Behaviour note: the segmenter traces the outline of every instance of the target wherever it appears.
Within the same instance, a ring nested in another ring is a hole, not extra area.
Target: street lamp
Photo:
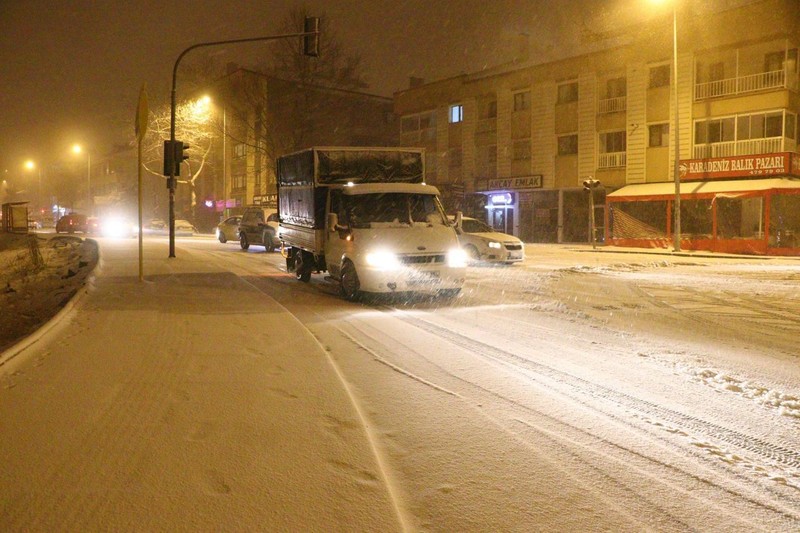
[[[89,151],[86,151],[87,157],[87,210],[89,216],[93,215],[93,204],[91,190],[91,155]],[[80,144],[73,144],[72,151],[76,154],[82,153],[83,149]]]
[[[680,184],[680,141],[679,118],[678,72],[678,53],[677,20],[677,0],[672,0],[673,28],[673,80],[672,84],[674,99],[674,159],[673,176],[675,187],[675,192],[673,206],[673,245],[674,251],[681,251],[681,219],[680,215],[681,211]],[[665,0],[649,0],[657,4],[663,4]]]
[[[24,162],[24,167],[29,171],[38,170],[37,200],[37,204],[36,208],[40,209],[42,205],[41,191],[41,187],[42,173],[41,168],[37,166],[33,160],[28,160]]]

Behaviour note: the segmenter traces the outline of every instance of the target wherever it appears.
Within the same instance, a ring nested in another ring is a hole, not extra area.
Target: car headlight
[[[366,263],[371,267],[381,270],[391,270],[400,268],[401,264],[396,254],[385,250],[372,251],[366,255]]]
[[[466,267],[468,258],[466,251],[460,248],[455,248],[450,250],[447,254],[447,262],[449,267]]]
[[[502,246],[501,243],[493,241],[489,241],[488,244],[489,248],[499,249],[503,247]]]

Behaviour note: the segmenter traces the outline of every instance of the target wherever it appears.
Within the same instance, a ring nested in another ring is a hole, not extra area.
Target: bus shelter
[[[800,179],[789,177],[693,182],[681,182],[680,190],[681,249],[702,250],[727,253],[769,255],[800,256]],[[675,184],[670,182],[629,185],[608,194],[606,208],[606,242],[611,245],[632,247],[667,248],[673,242],[672,213],[675,196]]]

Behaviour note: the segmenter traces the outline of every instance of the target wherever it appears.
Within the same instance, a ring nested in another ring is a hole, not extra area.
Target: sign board
[[[514,189],[514,190],[529,189],[535,189],[542,188],[543,179],[543,175],[532,175],[530,176],[504,178],[495,178],[487,180],[487,190]]]
[[[265,195],[255,195],[253,198],[253,204],[255,205],[271,207],[277,207],[277,194],[267,194]]]
[[[782,175],[788,175],[800,177],[800,162],[797,154],[789,152],[762,154],[703,159],[685,160],[680,162],[682,180],[691,181],[736,178],[768,177]]]

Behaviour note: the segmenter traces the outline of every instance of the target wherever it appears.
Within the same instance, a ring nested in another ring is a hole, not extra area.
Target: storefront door
[[[496,231],[509,234],[513,234],[513,226],[514,208],[506,207],[496,207],[489,210],[489,223]]]

